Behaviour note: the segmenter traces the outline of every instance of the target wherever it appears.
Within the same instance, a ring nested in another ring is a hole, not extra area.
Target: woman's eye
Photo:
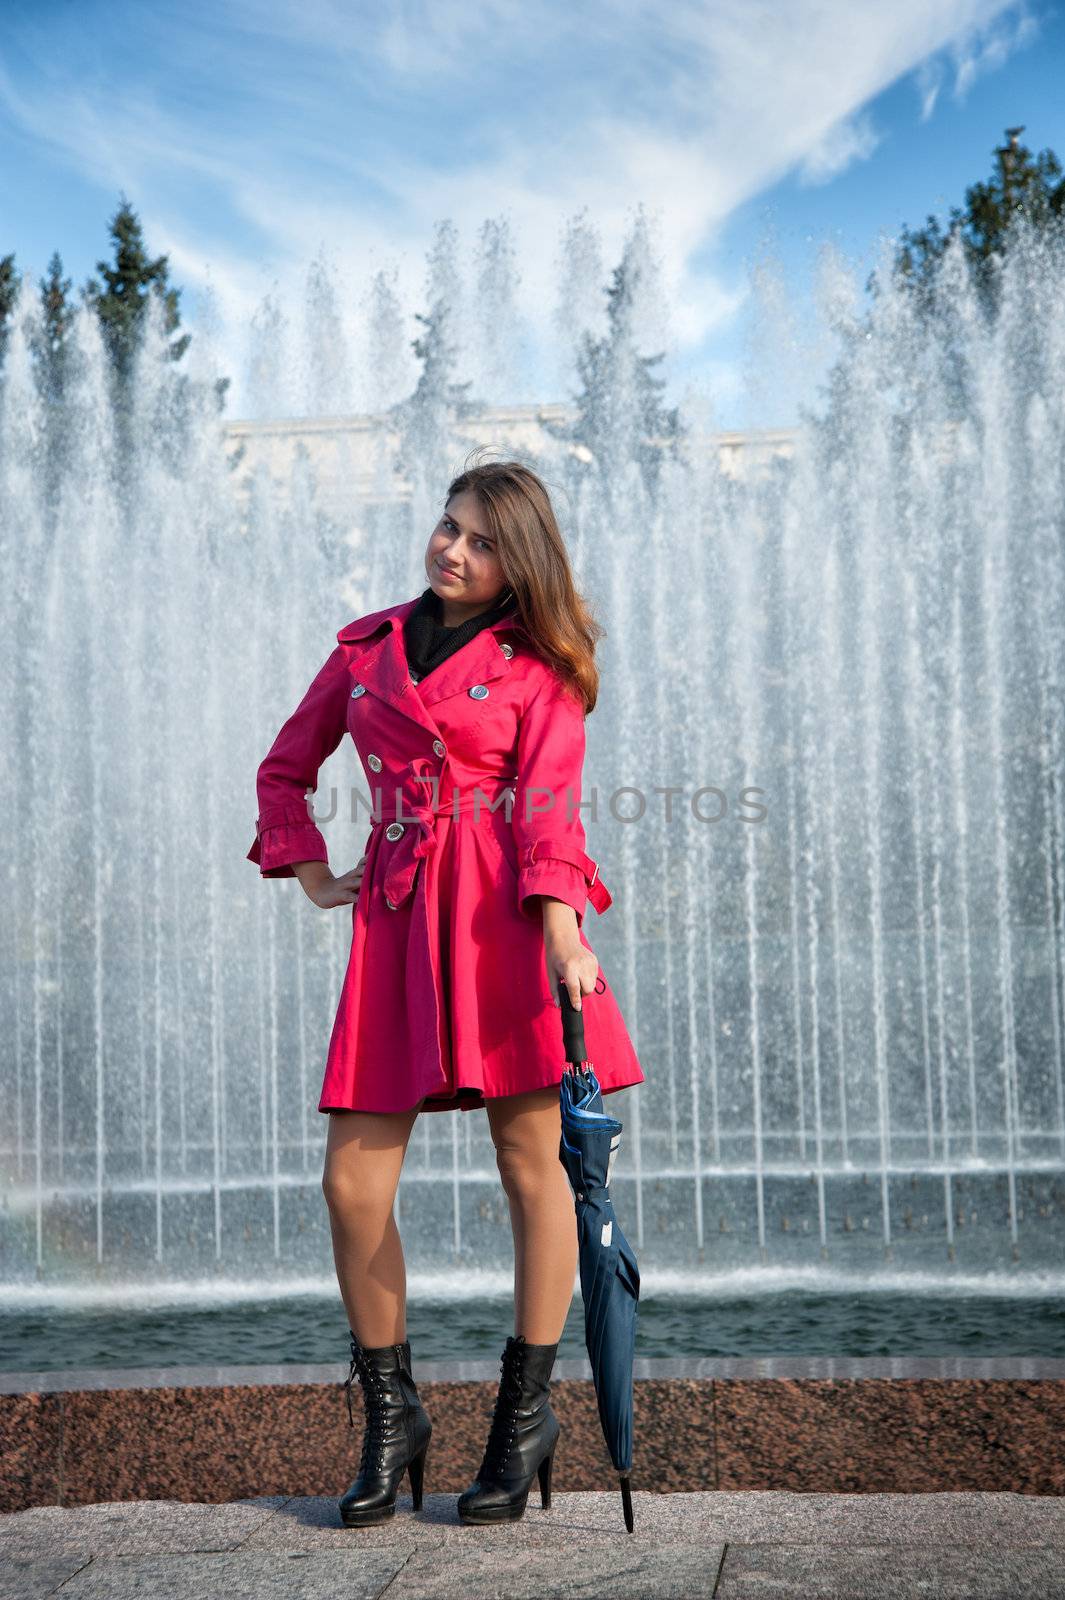
[[[457,533],[458,529],[455,525],[445,518],[443,522],[443,526],[448,533]],[[494,547],[491,542],[484,539],[478,539],[477,541],[486,551],[490,553]]]

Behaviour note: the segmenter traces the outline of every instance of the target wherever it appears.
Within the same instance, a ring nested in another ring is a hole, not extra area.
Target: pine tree
[[[471,386],[471,379],[461,383],[453,382],[450,376],[454,366],[456,348],[450,336],[451,311],[443,300],[435,303],[427,314],[414,312],[415,320],[423,324],[424,334],[411,341],[411,349],[423,365],[411,401],[418,408],[454,408],[457,414],[463,414],[469,402],[466,393]]]
[[[903,229],[894,263],[896,278],[913,286],[925,310],[933,311],[938,267],[949,244],[958,236],[987,311],[994,312],[997,289],[997,267],[1010,248],[1015,223],[1022,217],[1040,230],[1065,217],[1065,182],[1060,161],[1048,147],[1036,157],[1018,141],[1024,126],[1005,129],[1007,143],[993,150],[995,168],[988,182],[976,182],[965,190],[965,207],[951,206],[947,228],[931,213],[922,229]],[[874,293],[878,291],[874,280],[869,284]]]
[[[586,469],[604,471],[619,454],[638,461],[649,491],[655,487],[663,451],[676,452],[683,433],[678,408],[663,408],[660,398],[667,382],[651,370],[664,358],[664,352],[644,357],[635,349],[632,314],[638,268],[627,251],[606,289],[608,332],[599,340],[585,330],[576,359],[581,388],[575,399],[577,415],[573,424],[552,427],[553,433],[585,448],[592,458]]]
[[[169,268],[167,255],[150,260],[145,247],[140,221],[126,197],[122,194],[119,208],[109,224],[115,262],[97,261],[97,270],[103,281],[103,286],[94,278],[88,279],[81,292],[98,314],[116,375],[121,383],[128,379],[142,329],[149,297],[153,293],[163,302],[166,334],[174,333],[180,325],[178,301],[181,291],[168,285]],[[187,332],[169,346],[170,359],[180,361],[192,338]]]
[[[90,277],[80,291],[83,303],[97,314],[110,360],[115,423],[118,434],[116,475],[123,480],[130,462],[131,420],[135,402],[130,386],[134,360],[152,295],[162,303],[165,333],[174,334],[180,325],[178,299],[181,291],[168,283],[168,257],[148,258],[138,217],[124,195],[110,224],[114,261],[96,263],[102,282]],[[58,480],[63,468],[69,422],[64,391],[72,355],[70,341],[77,308],[71,295],[72,281],[64,277],[61,255],[53,251],[47,274],[38,284],[41,313],[39,331],[32,338],[32,356],[47,416],[46,471]],[[157,442],[177,472],[203,386],[184,372],[175,372],[170,387],[167,429]],[[19,290],[13,254],[0,259],[0,363],[4,356]],[[210,390],[217,413],[223,412],[229,377],[212,379]],[[169,361],[179,362],[192,340],[187,332],[167,345]],[[244,446],[229,457],[230,470],[236,470],[244,454]]]
[[[0,361],[5,351],[9,332],[9,323],[18,293],[15,268],[15,254],[0,258]]]
[[[48,276],[39,280],[43,328],[43,347],[38,351],[42,388],[47,401],[54,402],[61,396],[68,358],[67,342],[76,312],[70,298],[72,280],[62,276],[62,262],[60,254],[56,250],[49,261]]]
[[[473,406],[468,393],[472,384],[453,380],[459,352],[455,324],[459,277],[457,269],[458,234],[454,224],[448,219],[438,223],[428,261],[426,292],[427,312],[413,314],[424,330],[410,345],[422,368],[413,392],[389,409],[401,436],[394,470],[411,486],[411,506],[433,502],[452,474],[453,428],[456,421],[468,415]]]

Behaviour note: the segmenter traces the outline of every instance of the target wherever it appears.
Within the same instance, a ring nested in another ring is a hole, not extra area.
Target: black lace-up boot
[[[339,1503],[340,1518],[347,1527],[364,1526],[382,1522],[394,1515],[398,1490],[405,1470],[409,1472],[414,1511],[421,1509],[424,1462],[433,1426],[422,1405],[411,1372],[410,1341],[383,1347],[365,1347],[351,1334],[351,1369],[345,1385],[350,1421],[354,1427],[351,1392],[357,1376],[362,1386],[365,1412],[365,1425],[359,1475]]]
[[[501,1360],[502,1372],[487,1444],[475,1483],[461,1494],[456,1505],[462,1522],[485,1523],[520,1519],[524,1513],[533,1478],[538,1475],[543,1509],[550,1507],[552,1462],[561,1426],[549,1403],[549,1382],[558,1346],[528,1344],[523,1335],[509,1337]]]

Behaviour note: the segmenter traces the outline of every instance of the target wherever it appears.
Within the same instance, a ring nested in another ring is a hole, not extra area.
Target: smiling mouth
[[[438,571],[443,575],[457,580],[458,574],[442,566],[438,562]]]

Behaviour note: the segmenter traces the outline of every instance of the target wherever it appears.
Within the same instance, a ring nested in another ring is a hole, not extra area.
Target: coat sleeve
[[[548,681],[532,697],[522,712],[517,739],[517,775],[512,817],[518,860],[517,906],[524,916],[540,921],[540,903],[530,896],[547,895],[573,906],[581,928],[588,898],[601,914],[613,901],[598,872],[598,865],[585,851],[585,833],[579,809],[585,747],[584,711],[581,702],[557,679]]]
[[[261,877],[295,877],[291,863],[314,860],[329,861],[325,839],[310,815],[309,791],[316,790],[319,767],[338,746],[346,730],[351,681],[346,650],[338,645],[315,677],[299,705],[282,726],[257,772],[256,784],[259,814],[256,823],[256,836],[246,858],[259,866]]]

